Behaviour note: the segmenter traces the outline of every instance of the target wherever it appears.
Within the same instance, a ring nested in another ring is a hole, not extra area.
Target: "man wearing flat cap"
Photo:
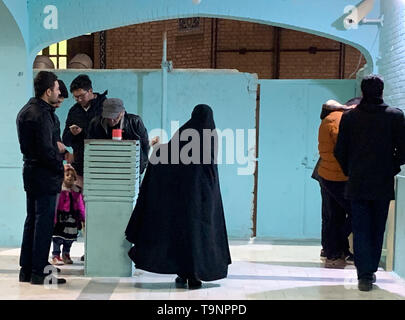
[[[148,162],[148,153],[150,148],[149,143],[148,134],[146,129],[140,116],[133,114],[126,113],[122,100],[115,98],[108,98],[103,103],[103,107],[102,114],[94,118],[90,123],[87,138],[90,139],[112,139],[112,129],[122,129],[122,140],[139,140],[141,149],[141,166],[140,170],[141,175],[145,169]]]

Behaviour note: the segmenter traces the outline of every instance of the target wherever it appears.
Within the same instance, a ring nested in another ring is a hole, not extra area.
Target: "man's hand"
[[[58,147],[59,153],[63,153],[67,150],[66,149],[65,145],[61,142],[57,141],[57,145]]]
[[[155,136],[150,142],[150,145],[153,146],[156,144],[157,144],[161,141],[160,140],[159,136]]]
[[[74,157],[72,153],[68,152],[65,154],[65,160],[68,161],[66,162],[70,164],[73,163],[74,159]]]
[[[81,133],[82,132],[82,128],[78,127],[80,126],[75,125],[71,125],[69,128],[72,134],[76,136],[77,135]]]

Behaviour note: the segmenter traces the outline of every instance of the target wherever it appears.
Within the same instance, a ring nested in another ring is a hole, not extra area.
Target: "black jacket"
[[[53,108],[54,116],[55,120],[55,124],[57,128],[57,141],[63,143],[61,138],[60,121],[58,117],[55,112],[55,108]],[[68,151],[66,149],[64,153],[60,153],[58,154],[59,160],[63,161],[65,157],[65,155]]]
[[[148,163],[148,154],[150,149],[147,129],[146,129],[140,116],[133,114],[125,113],[124,118],[122,138],[124,140],[139,140],[141,149],[140,172],[143,173]],[[112,129],[119,129],[119,124],[113,128],[109,127],[107,124],[102,122],[104,120],[100,114],[94,118],[90,123],[87,136],[87,139],[112,139]]]
[[[19,112],[16,119],[18,137],[24,162],[23,173],[24,188],[26,192],[35,195],[56,194],[60,192],[64,174],[63,163],[58,151],[57,142],[59,139],[60,129],[58,126],[58,121],[55,115],[53,107],[41,99],[31,98],[28,102]]]
[[[346,188],[345,197],[354,200],[394,200],[394,176],[400,172],[400,166],[405,163],[405,121],[404,114],[400,109],[392,108],[385,104],[382,99],[376,99],[369,101],[362,99],[361,103],[354,109],[343,114],[340,124],[338,137],[334,154],[344,172],[349,178]]]
[[[83,175],[84,140],[87,136],[87,132],[90,121],[96,116],[102,114],[102,104],[106,98],[107,92],[106,90],[103,94],[95,93],[98,96],[90,102],[91,106],[86,112],[78,102],[70,109],[67,117],[62,139],[64,144],[73,148],[74,160],[72,165],[76,170],[78,175]],[[83,129],[81,133],[75,136],[71,132],[69,127],[74,124],[75,124]]]
[[[191,119],[178,130],[168,144],[162,144],[155,148],[142,183],[136,205],[125,232],[128,241],[135,244],[129,253],[130,258],[134,261],[137,268],[156,273],[188,275],[204,281],[211,281],[227,277],[228,267],[231,261],[217,167],[215,162],[217,151],[212,140],[211,146],[202,143],[203,139],[203,129],[215,129],[212,111],[205,104],[195,107]],[[188,129],[196,129],[200,134],[200,163],[204,158],[211,159],[210,163],[202,164],[184,164],[181,158],[173,159],[172,151],[179,152],[190,141],[179,141],[180,134]],[[163,161],[154,161],[158,159]]]

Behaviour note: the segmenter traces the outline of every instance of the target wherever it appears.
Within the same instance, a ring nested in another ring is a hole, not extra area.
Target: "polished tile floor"
[[[123,278],[89,278],[84,276],[83,263],[79,261],[84,247],[82,242],[74,242],[71,253],[75,264],[62,266],[62,276],[67,279],[67,284],[55,287],[37,286],[18,282],[18,270],[19,248],[0,248],[0,299],[25,300],[35,299],[48,300],[129,300],[134,299],[163,300],[231,300],[235,299],[242,300],[252,299],[256,300],[297,300],[322,299],[357,300],[361,299],[382,300],[405,300],[405,280],[400,278],[396,274],[379,269],[374,289],[370,292],[361,292],[357,290],[356,272],[354,266],[349,265],[342,269],[325,269],[319,258],[320,246],[313,244],[278,244],[267,242],[229,241],[233,262],[230,266],[228,278],[217,281],[203,283],[203,288],[196,290],[178,289],[174,287],[174,275],[153,274],[136,269],[133,277]]]

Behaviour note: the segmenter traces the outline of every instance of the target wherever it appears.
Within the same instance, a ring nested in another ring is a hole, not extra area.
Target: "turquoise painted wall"
[[[20,241],[24,216],[18,213],[25,211],[25,197],[21,192],[22,188],[21,159],[17,138],[15,121],[17,112],[26,101],[28,90],[28,82],[31,77],[26,71],[27,54],[24,39],[20,29],[11,13],[1,0],[0,3],[0,90],[1,102],[0,133],[0,201],[1,205],[0,210],[0,245],[7,246],[14,245]]]
[[[381,4],[381,11],[384,15],[385,19],[384,26],[381,31],[380,52],[380,58],[377,62],[380,73],[384,76],[385,82],[384,100],[391,106],[400,108],[405,111],[405,74],[403,68],[405,64],[405,2],[401,1],[383,1]],[[395,251],[394,258],[394,272],[405,278],[405,181],[405,168],[403,165],[402,171],[398,177],[396,203]]]
[[[6,6],[16,22],[24,40],[28,48],[29,42],[29,20],[28,7],[27,0],[0,0]]]
[[[331,98],[343,103],[356,95],[356,80],[260,80],[260,94],[259,161],[257,219],[257,238],[287,239],[320,239],[321,223],[321,201],[319,184],[310,177],[319,157],[318,148],[318,130],[320,123],[320,113],[323,103]]]
[[[250,74],[224,70],[200,71],[176,71],[168,74],[168,134],[171,134],[170,121],[178,121],[180,126],[188,120],[195,105],[202,103],[210,105],[214,111],[214,116],[217,128],[221,130],[230,129],[255,129],[255,115],[257,78]],[[153,130],[161,127],[161,85],[162,74],[160,70],[66,70],[55,72],[62,81],[69,87],[72,80],[80,73],[88,74],[92,80],[94,92],[102,92],[108,88],[108,97],[118,97],[122,99],[128,112],[141,115],[149,134]],[[253,199],[253,172],[248,175],[238,175],[238,168],[245,168],[248,164],[239,164],[236,160],[236,153],[234,156],[235,164],[225,164],[225,160],[233,160],[225,157],[227,144],[223,143],[224,164],[219,164],[220,180],[229,237],[250,238],[252,225],[251,215]],[[71,95],[56,112],[61,122],[61,130],[63,130],[69,108],[73,105],[74,101]],[[248,155],[247,133],[244,142],[243,155]]]
[[[368,61],[370,71],[373,66],[376,73],[383,66],[384,62],[398,65],[398,58],[400,54],[395,52],[397,46],[385,46],[403,35],[400,29],[393,33],[389,27],[385,27],[381,30],[375,25],[362,25],[357,29],[347,30],[342,27],[343,10],[348,5],[357,4],[349,0],[326,1],[322,0],[301,1],[291,0],[257,0],[253,3],[240,0],[204,0],[197,6],[190,0],[118,0],[114,2],[95,0],[84,1],[74,0],[54,0],[51,4],[56,6],[58,10],[58,30],[48,30],[43,27],[45,5],[50,4],[47,0],[26,1],[22,0],[0,0],[1,30],[6,30],[0,36],[0,60],[3,64],[1,70],[10,70],[1,74],[0,87],[5,107],[11,112],[2,119],[5,124],[0,130],[1,135],[9,138],[0,140],[1,146],[9,146],[10,153],[1,156],[0,165],[8,171],[1,176],[11,178],[8,182],[1,182],[1,190],[19,190],[21,183],[18,165],[19,157],[16,146],[15,125],[15,115],[28,98],[32,87],[32,78],[30,73],[26,72],[31,66],[36,53],[49,44],[86,33],[137,23],[190,16],[216,17],[243,20],[279,26],[316,34],[351,44],[363,52]],[[376,5],[368,17],[375,18],[382,12],[388,15],[388,25],[399,26],[398,22],[403,20],[402,13],[395,15],[392,3],[401,10],[403,5],[397,0],[384,1],[376,0]],[[137,110],[148,118],[152,127],[159,122],[159,114],[144,107],[151,98],[154,103],[160,103],[159,91],[155,88],[152,95],[148,97],[138,96],[134,105],[142,108]],[[402,94],[397,91],[396,81],[393,79],[389,81],[394,89],[389,96],[394,101],[402,101],[396,98]],[[21,196],[17,195],[19,200],[17,206],[23,206]],[[7,229],[14,223],[12,218],[7,224]],[[144,86],[141,80],[134,85],[140,87]],[[392,74],[388,68],[384,73],[388,75]],[[95,87],[100,91],[104,89],[101,81],[100,88]],[[4,215],[7,219],[12,213]],[[60,110],[62,119],[64,111]],[[96,19],[88,19],[90,15]],[[122,96],[131,94],[124,92]],[[207,97],[206,93],[200,95]]]
[[[396,192],[396,208],[395,225],[394,260],[394,265],[393,270],[399,275],[403,278],[405,278],[405,250],[402,248],[405,248],[405,175],[401,175],[397,177]]]

